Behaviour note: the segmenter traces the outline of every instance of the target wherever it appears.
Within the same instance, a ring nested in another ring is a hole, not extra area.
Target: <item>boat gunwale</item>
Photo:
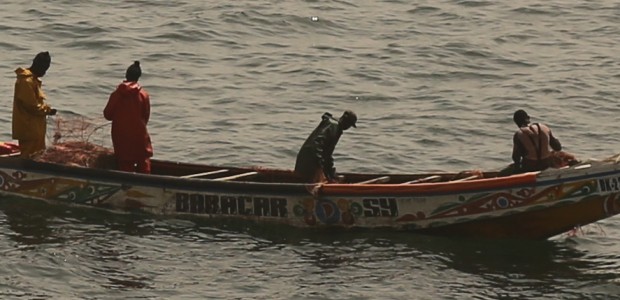
[[[0,169],[13,169],[25,172],[35,172],[39,174],[51,175],[63,178],[72,178],[102,182],[114,182],[124,186],[138,185],[140,186],[169,189],[179,189],[187,191],[208,191],[213,192],[242,191],[245,193],[257,192],[263,194],[292,195],[309,194],[307,185],[300,183],[272,183],[248,181],[217,181],[208,179],[192,178],[184,178],[176,176],[152,174],[131,173],[114,170],[71,166],[53,163],[41,162],[28,159],[15,158],[11,158],[6,160],[0,158]]]
[[[184,178],[179,176],[151,174],[130,173],[114,170],[80,167],[37,161],[15,157],[1,157],[0,162],[0,168],[9,168],[26,171],[30,170],[43,174],[49,174],[61,177],[71,177],[88,180],[117,182],[122,185],[136,185],[161,188],[176,188],[191,191],[207,191],[217,192],[233,190],[237,193],[257,192],[284,195],[313,194],[309,191],[314,189],[318,196],[386,196],[413,197],[436,196],[469,193],[481,193],[502,190],[554,185],[620,174],[620,169],[613,163],[602,163],[595,167],[613,166],[613,168],[588,173],[574,168],[567,168],[566,171],[574,171],[575,175],[561,170],[552,170],[550,175],[548,171],[523,173],[504,177],[480,178],[467,181],[449,181],[425,183],[419,183],[406,185],[395,183],[380,184],[324,183],[301,183],[242,181],[217,181],[212,179],[196,178]],[[171,165],[178,164],[197,167],[208,167],[212,168],[218,166],[191,164],[179,162],[158,160],[158,162]],[[285,172],[289,170],[271,169],[262,169],[266,172]],[[258,169],[229,167],[238,171]],[[390,176],[402,176],[405,174],[382,174]],[[554,175],[565,175],[550,179],[544,179]],[[345,174],[360,175],[355,173],[342,173]]]
[[[597,166],[614,166],[612,169],[584,174],[582,170],[571,168],[564,169],[567,171],[576,171],[573,174],[559,170],[541,171],[531,172],[502,177],[486,178],[474,179],[469,181],[453,182],[444,182],[420,183],[413,185],[389,184],[371,184],[359,185],[355,188],[350,188],[348,184],[333,184],[325,185],[322,192],[331,196],[356,196],[372,194],[380,194],[374,190],[385,189],[381,194],[383,196],[405,196],[413,194],[417,196],[437,196],[458,194],[465,193],[476,193],[500,191],[508,189],[544,186],[550,186],[591,179],[610,176],[614,174],[620,174],[620,168],[616,167],[615,163],[601,164]],[[546,179],[547,172],[560,172],[567,176],[550,179]],[[515,179],[523,180],[516,183],[511,182]],[[488,182],[492,183],[489,188]]]

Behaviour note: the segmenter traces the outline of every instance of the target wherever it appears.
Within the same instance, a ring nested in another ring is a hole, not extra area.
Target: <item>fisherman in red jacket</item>
[[[128,172],[151,173],[151,164],[150,159],[153,155],[153,151],[149,134],[147,129],[147,125],[150,115],[150,98],[148,93],[139,85],[138,81],[141,74],[141,70],[139,61],[135,61],[126,71],[126,80],[119,84],[116,90],[111,94],[108,102],[104,110],[104,117],[108,120],[112,120],[112,127],[111,132],[114,150],[119,170]]]

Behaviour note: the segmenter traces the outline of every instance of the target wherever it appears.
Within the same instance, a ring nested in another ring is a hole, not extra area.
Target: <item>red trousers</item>
[[[118,168],[121,171],[129,172],[133,172],[149,174],[151,173],[151,162],[149,158],[139,161],[123,161],[117,160]]]

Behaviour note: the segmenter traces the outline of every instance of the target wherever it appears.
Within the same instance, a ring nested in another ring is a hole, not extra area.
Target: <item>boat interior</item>
[[[301,183],[302,179],[291,170],[261,168],[257,167],[251,168],[221,167],[168,161],[152,160],[152,174],[177,177],[191,179],[208,179],[218,181],[241,181],[273,183]],[[497,177],[500,172],[484,172],[476,170],[453,173],[431,173],[409,174],[374,174],[366,173],[362,174],[354,173],[340,173],[338,176],[339,183],[348,184],[400,184],[405,185],[421,183],[448,182],[455,182],[472,180],[476,179]]]
[[[169,176],[191,180],[193,179],[202,180],[206,179],[216,181],[239,182],[275,183],[303,183],[303,179],[291,170],[256,167],[238,167],[206,165],[162,160],[152,159],[151,175]],[[484,172],[477,170],[472,170],[455,173],[434,173],[400,174],[346,173],[338,173],[338,183],[347,184],[397,184],[408,185],[422,183],[457,182],[477,179],[498,177],[500,172]],[[105,157],[101,156],[92,168],[99,169],[115,170],[116,168],[113,157]],[[20,160],[18,151],[6,154],[0,154],[0,157],[8,158],[12,160]],[[34,159],[34,161],[50,164],[83,167],[77,164],[68,164]]]
[[[217,166],[152,159],[151,175],[170,176],[190,180],[206,180],[230,182],[282,183],[304,183],[303,179],[291,170],[281,169],[274,169],[259,167],[247,167]],[[398,174],[374,173],[338,173],[338,183],[345,184],[372,184],[411,185],[425,183],[440,183],[470,181],[480,179],[487,179],[508,176],[505,172],[473,170],[463,170],[465,171],[451,173],[447,172]],[[100,155],[90,168],[99,169],[116,170],[116,164],[113,155]],[[19,149],[9,149],[9,153],[0,153],[1,157],[8,157],[19,160]],[[59,165],[80,166],[79,164],[64,163],[33,159],[37,161]],[[619,154],[602,161],[613,160],[616,164],[620,159]]]

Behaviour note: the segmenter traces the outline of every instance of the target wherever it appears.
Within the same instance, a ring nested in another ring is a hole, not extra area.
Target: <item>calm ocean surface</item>
[[[49,123],[52,136],[55,119],[82,116],[103,122],[101,115],[108,98],[133,60],[140,60],[144,69],[141,82],[151,94],[152,114],[149,126],[156,158],[226,165],[292,168],[297,150],[327,110],[338,116],[347,108],[358,113],[358,128],[345,132],[335,152],[336,166],[340,171],[377,172],[459,171],[469,169],[500,169],[510,162],[514,110],[525,108],[536,121],[547,122],[568,151],[582,158],[602,158],[620,152],[620,50],[620,3],[615,0],[569,1],[552,0],[492,1],[443,0],[431,1],[310,0],[238,1],[43,0],[34,2],[3,0],[0,6],[0,95],[0,140],[10,140],[14,68],[28,67],[37,51],[51,51],[53,64],[43,82],[50,103],[60,111]],[[587,227],[576,237],[559,236],[544,242],[483,241],[451,239],[389,233],[321,234],[194,220],[163,219],[117,214],[4,198],[0,200],[0,299],[620,299],[620,219],[615,217]],[[99,143],[111,145],[105,128]]]

